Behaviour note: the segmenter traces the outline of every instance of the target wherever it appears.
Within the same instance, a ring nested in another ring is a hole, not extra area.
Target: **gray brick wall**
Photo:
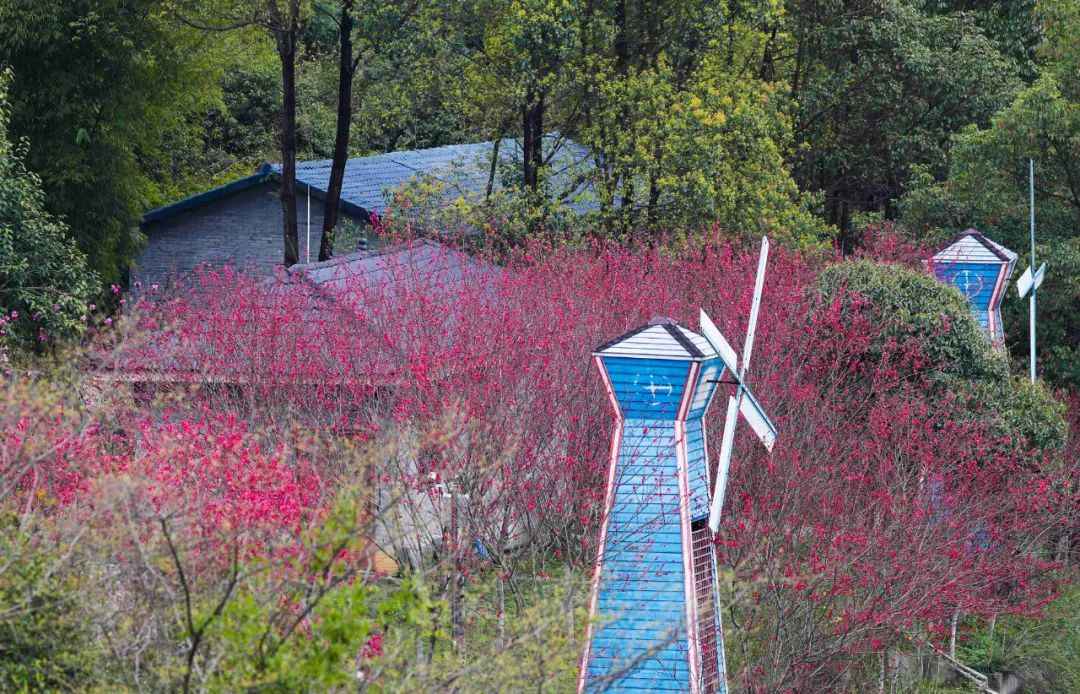
[[[283,259],[282,211],[276,182],[266,182],[228,197],[156,222],[145,224],[142,229],[149,242],[135,258],[135,268],[131,274],[131,290],[137,293],[134,282],[139,281],[144,289],[155,282],[165,288],[172,278],[184,276],[203,263],[249,269],[261,274],[269,274]],[[323,220],[322,202],[313,196],[311,200],[311,235],[310,256],[312,261],[317,260]],[[306,258],[306,213],[307,197],[301,192],[298,197],[299,256],[302,263]]]

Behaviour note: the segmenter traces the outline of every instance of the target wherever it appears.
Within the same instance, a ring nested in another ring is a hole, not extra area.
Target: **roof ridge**
[[[421,242],[434,247],[445,247],[444,245],[426,238],[420,238],[365,250],[354,250],[344,254],[335,256],[325,261],[317,261],[313,263],[297,263],[285,269],[288,274],[300,274],[310,270],[321,269],[352,261],[378,257],[409,249]]]
[[[1006,254],[992,241],[976,228],[972,227],[950,238],[935,255],[942,253],[966,238],[970,237],[993,254],[999,259],[1005,262],[1012,262],[1012,259]]]
[[[379,152],[347,159],[341,199],[342,211],[364,220],[373,212],[380,213],[387,207],[386,188],[399,186],[408,176],[430,174],[437,177],[446,164],[459,159],[468,164],[469,159],[486,157],[498,142],[501,156],[520,157],[521,143],[518,138],[509,136],[495,140],[455,143],[417,149],[403,149],[390,152]],[[283,166],[279,163],[264,163],[254,174],[144,213],[143,222],[157,221],[226,196],[251,185],[268,180],[281,180]],[[298,192],[306,191],[316,198],[325,200],[328,173],[333,159],[312,159],[296,162]],[[562,174],[576,164],[581,152],[587,152],[588,148],[570,137],[563,137],[556,131],[543,134],[544,142],[553,141],[559,145],[555,148],[564,154],[548,163],[568,161],[558,165],[558,173]],[[462,184],[466,190],[471,190],[472,178],[480,179],[478,174]],[[354,178],[364,180],[354,185]],[[579,161],[588,163],[583,156]]]
[[[616,344],[632,337],[654,326],[648,323],[646,323],[625,333],[602,344],[594,349],[594,352],[600,352]]]
[[[697,358],[703,357],[704,353],[694,344],[690,340],[681,330],[682,327],[676,322],[662,324],[666,330],[692,357]]]
[[[1009,263],[1010,258],[1005,254],[993,243],[984,235],[978,230],[974,228],[970,228],[964,233],[972,237],[992,253],[1000,259]]]
[[[676,357],[672,356],[669,351],[667,357],[657,356],[660,360],[665,358],[698,360],[709,358],[703,348],[694,342],[693,336],[702,337],[677,321],[667,317],[659,316],[653,318],[647,322],[604,343],[595,348],[592,353],[596,356],[620,356],[618,351],[610,352],[611,348],[615,348],[625,342],[632,341],[637,336],[648,331],[655,329],[650,335],[656,337],[663,335],[675,341],[675,346],[668,342],[669,347],[663,349],[672,349],[677,345],[682,352],[682,356]],[[641,350],[641,344],[631,350]]]

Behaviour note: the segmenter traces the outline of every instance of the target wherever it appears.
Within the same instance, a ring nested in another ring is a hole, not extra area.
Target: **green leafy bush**
[[[64,559],[36,547],[29,534],[20,529],[15,518],[10,516],[0,520],[0,690],[17,692],[85,689],[92,682],[97,666],[89,625],[78,608],[83,598],[81,583]]]
[[[1063,407],[1043,384],[1032,384],[1012,376],[1006,358],[993,350],[981,327],[973,317],[968,303],[955,288],[938,282],[927,274],[900,266],[858,260],[832,265],[821,272],[816,286],[821,298],[848,301],[861,297],[868,301],[874,322],[883,329],[878,340],[868,348],[881,359],[889,344],[901,345],[910,340],[919,346],[928,363],[925,367],[932,382],[937,383],[943,395],[949,393],[967,399],[972,416],[988,419],[1004,434],[1020,445],[1042,448],[1060,448],[1069,436]]]
[[[848,290],[847,297],[860,296],[868,299],[877,322],[883,326],[882,338],[901,340],[912,339],[918,342],[937,371],[936,378],[948,383],[960,379],[974,380],[979,379],[1000,380],[1008,378],[1008,364],[1001,356],[994,353],[980,327],[973,317],[968,303],[959,292],[924,273],[898,266],[860,260],[832,265],[822,272],[817,281],[818,290],[826,297],[840,296],[841,287]]]
[[[89,269],[86,258],[69,236],[64,223],[47,212],[40,179],[24,165],[24,145],[12,143],[7,135],[8,113],[5,93],[10,74],[0,75],[0,355],[5,347],[40,348],[44,343],[79,334],[84,326],[83,318],[97,282],[96,274]]]
[[[1039,693],[1080,691],[1080,661],[1076,658],[1080,650],[1080,589],[1071,585],[1058,600],[1048,606],[1044,615],[1038,619],[1004,616],[998,617],[992,628],[987,622],[980,620],[969,623],[976,629],[958,645],[958,654],[963,662],[985,673],[1010,672],[1022,678],[1024,691]]]

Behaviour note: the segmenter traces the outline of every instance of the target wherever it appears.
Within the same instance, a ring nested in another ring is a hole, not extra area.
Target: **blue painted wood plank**
[[[605,368],[610,378],[613,391],[625,416],[652,419],[672,419],[677,413],[683,394],[690,365],[686,362],[612,357],[603,357]]]
[[[937,279],[942,282],[956,287],[969,301],[976,310],[985,311],[991,308],[991,300],[995,286],[1004,263],[936,263],[934,268]]]

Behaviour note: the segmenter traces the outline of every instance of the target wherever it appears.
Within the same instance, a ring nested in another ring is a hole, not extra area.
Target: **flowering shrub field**
[[[225,688],[303,681],[391,690],[399,686],[485,690],[491,683],[470,664],[485,660],[505,669],[499,683],[541,681],[558,690],[573,681],[587,574],[594,556],[613,416],[588,356],[594,347],[661,314],[693,327],[703,306],[731,339],[742,341],[756,254],[718,239],[673,247],[634,249],[611,244],[567,247],[541,244],[482,262],[449,264],[450,248],[421,264],[389,253],[378,274],[343,274],[321,282],[299,270],[267,282],[230,269],[211,269],[168,291],[146,291],[135,310],[102,332],[86,359],[94,368],[72,390],[15,374],[3,384],[0,502],[35,551],[58,547],[55,562],[98,596],[79,648],[108,654],[95,673],[122,672],[131,687]],[[940,642],[953,615],[1035,614],[1052,597],[1075,530],[1076,468],[1061,406],[1043,389],[1015,383],[1003,358],[990,351],[959,295],[939,287],[919,270],[919,251],[884,237],[857,261],[779,249],[771,261],[750,382],[782,432],[771,456],[739,434],[719,546],[730,681],[749,691],[855,689],[876,654],[920,640]],[[375,543],[393,554],[407,580],[383,580],[370,561]],[[709,437],[719,442],[722,417],[712,412]],[[56,672],[58,683],[90,672]]]

